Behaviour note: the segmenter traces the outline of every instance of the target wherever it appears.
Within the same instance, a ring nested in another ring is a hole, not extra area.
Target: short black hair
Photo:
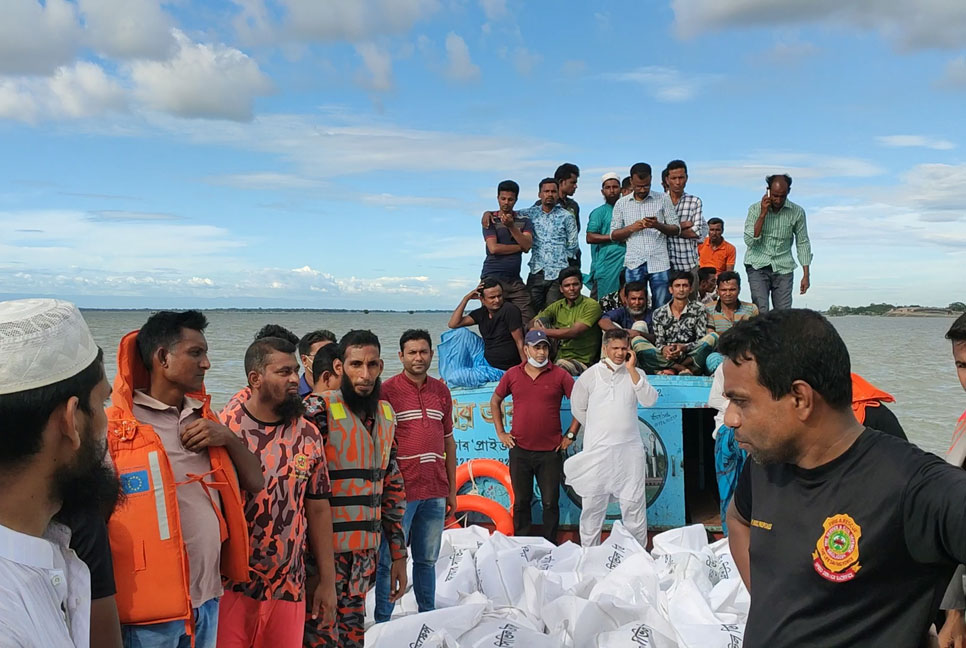
[[[168,349],[181,340],[184,328],[202,332],[207,328],[208,322],[204,314],[196,310],[186,311],[160,311],[151,315],[136,335],[136,343],[138,354],[142,362],[150,373],[152,366],[152,358],[155,352],[160,348]]]
[[[318,342],[327,341],[334,344],[338,341],[334,333],[325,329],[319,329],[305,334],[298,342],[297,346],[299,355],[309,355],[311,351],[311,347]]]
[[[90,399],[92,391],[105,377],[103,351],[99,349],[96,357],[88,366],[75,375],[52,384],[32,389],[0,395],[0,469],[7,469],[19,466],[42,449],[43,432],[53,412],[73,396],[79,398],[78,408],[89,416],[93,415]]]
[[[721,218],[715,217],[711,217],[713,218],[708,219],[707,223],[709,226],[715,224],[720,224],[724,227],[724,222]]]
[[[791,392],[793,382],[802,380],[818,392],[829,406],[837,410],[850,409],[852,398],[852,387],[850,358],[846,345],[830,322],[818,312],[806,309],[785,309],[771,311],[758,317],[740,321],[720,337],[718,351],[737,364],[753,359],[757,364],[759,384],[767,388],[776,401]]]
[[[294,346],[298,345],[300,338],[287,328],[277,324],[267,324],[260,329],[254,336],[254,340],[257,340],[268,337],[274,337],[283,339],[288,341]]]
[[[497,191],[498,194],[502,192],[510,192],[518,196],[519,194],[519,187],[518,183],[512,180],[504,180],[498,184]]]
[[[426,341],[432,350],[432,339],[428,331],[424,329],[410,329],[405,331],[401,336],[399,342],[400,351],[403,351],[406,343],[410,341],[418,340],[422,340]]]
[[[738,272],[731,270],[733,271],[726,271],[718,274],[716,281],[716,285],[720,286],[722,283],[730,281],[736,281],[739,290],[741,286],[741,278]]]
[[[558,182],[569,179],[571,176],[575,176],[579,177],[580,173],[578,166],[572,163],[562,163],[556,170],[554,174],[554,179],[558,181]]]
[[[626,176],[622,181],[621,183],[621,187],[622,191],[627,189],[630,188],[631,184],[631,178],[630,176]]]
[[[652,177],[652,170],[651,166],[647,163],[642,162],[638,162],[631,166],[629,176],[646,177]]]
[[[317,380],[325,371],[334,372],[334,362],[340,359],[337,344],[330,344],[319,349],[315,354],[312,365],[312,375]]]
[[[624,289],[625,295],[631,292],[639,292],[643,291],[645,294],[645,298],[647,295],[647,286],[645,283],[638,281],[635,281],[624,284]]]
[[[669,174],[669,172],[668,168],[666,168],[662,170],[661,177],[661,181],[662,187],[667,188],[667,178]]]
[[[687,166],[684,160],[676,159],[669,162],[666,167],[666,171],[669,172],[676,169],[683,169],[687,176]]]
[[[686,271],[681,271],[673,272],[672,270],[668,286],[673,285],[674,281],[682,280],[686,280],[690,286],[694,286],[694,277],[690,272]]]
[[[580,268],[575,266],[569,266],[558,273],[558,283],[562,286],[563,281],[571,277],[576,277],[580,280],[582,285],[583,280],[583,276]]]
[[[538,185],[538,191],[542,191],[542,187],[546,184],[555,184],[553,185],[558,186],[557,180],[553,178],[548,177],[541,180]]]
[[[502,282],[498,279],[494,277],[490,276],[482,279],[480,286],[480,292],[482,295],[482,291],[495,287],[500,287],[505,293],[505,289]]]
[[[260,374],[264,369],[267,363],[267,359],[272,353],[277,352],[288,354],[295,354],[297,349],[296,345],[286,338],[268,336],[259,338],[252,342],[246,351],[244,359],[244,367],[246,376],[253,371]]]
[[[612,340],[618,339],[623,340],[629,340],[630,338],[628,331],[622,328],[612,328],[604,331],[602,341],[605,346]]]
[[[717,273],[717,269],[714,267],[699,267],[698,273],[698,277],[699,281],[704,281],[711,277],[715,276]]]
[[[339,343],[339,357],[344,360],[346,351],[349,347],[358,346],[375,346],[381,354],[381,345],[377,336],[369,330],[353,329],[344,334]]]
[[[781,178],[785,180],[789,189],[791,188],[792,183],[792,179],[790,175],[786,174],[775,174],[766,176],[766,186],[770,188],[770,186],[774,180]]]
[[[954,322],[945,335],[946,339],[955,342],[966,342],[966,313],[962,313]]]

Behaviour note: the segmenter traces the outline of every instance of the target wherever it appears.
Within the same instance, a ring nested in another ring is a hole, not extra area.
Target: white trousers
[[[599,546],[602,528],[612,496],[608,494],[582,496],[582,508],[579,524],[579,529],[582,547]],[[625,527],[643,547],[647,547],[647,528],[646,495],[642,491],[640,497],[634,500],[618,499],[620,505],[622,520]]]

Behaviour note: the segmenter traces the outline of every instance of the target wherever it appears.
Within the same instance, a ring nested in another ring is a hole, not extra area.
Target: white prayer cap
[[[98,354],[98,348],[85,321],[76,306],[69,302],[51,299],[26,299],[0,302],[0,394],[8,394],[47,386],[77,375],[94,361]]]
[[[601,179],[602,184],[609,180],[615,180],[621,183],[621,178],[618,174],[613,172],[610,172],[603,175]]]

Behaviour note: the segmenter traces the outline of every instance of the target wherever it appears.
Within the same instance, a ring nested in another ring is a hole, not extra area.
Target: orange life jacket
[[[877,407],[883,402],[895,402],[895,398],[890,394],[881,390],[873,385],[857,374],[852,373],[852,409],[859,423],[865,423],[866,413],[866,407]]]
[[[127,497],[111,517],[108,526],[113,560],[118,613],[122,624],[148,624],[184,620],[190,634],[193,629],[192,603],[190,599],[188,559],[182,533],[174,475],[161,439],[151,426],[138,422],[133,413],[133,390],[149,387],[149,375],[138,355],[135,330],[121,340],[118,351],[118,371],[115,379],[111,406],[107,408],[109,450]],[[235,582],[249,581],[249,537],[238,481],[228,451],[222,447],[208,447],[212,470],[205,475],[193,476],[189,481],[200,481],[205,488],[215,488],[221,496],[221,507],[213,506],[219,521],[222,542],[221,573]],[[218,422],[210,407],[210,395],[196,394],[203,401],[202,417]]]
[[[388,401],[380,401],[374,426],[371,434],[361,419],[346,406],[339,391],[327,391],[322,396],[325,400],[329,432],[325,448],[332,493],[329,501],[332,512],[335,552],[355,551],[379,547],[382,539],[381,512],[383,481],[389,462],[395,429],[395,415]]]

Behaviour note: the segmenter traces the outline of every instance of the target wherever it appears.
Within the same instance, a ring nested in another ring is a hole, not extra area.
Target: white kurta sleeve
[[[658,398],[658,393],[648,381],[644,372],[640,369],[636,369],[639,375],[640,379],[637,384],[633,385],[635,394],[640,405],[646,407],[650,407],[655,404]]]
[[[581,425],[585,425],[590,393],[593,389],[595,381],[596,371],[594,367],[589,370],[584,372],[575,382],[570,398],[572,415],[578,420]]]

